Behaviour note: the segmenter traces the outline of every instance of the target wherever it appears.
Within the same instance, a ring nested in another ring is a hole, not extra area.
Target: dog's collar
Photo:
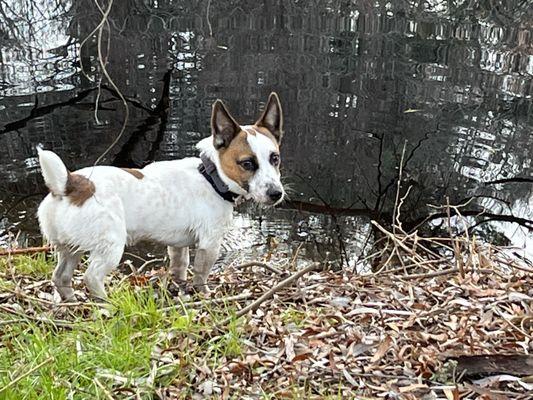
[[[219,195],[225,200],[232,203],[235,203],[235,201],[240,195],[231,191],[227,185],[223,182],[218,172],[215,164],[210,159],[203,155],[200,156],[202,163],[198,167],[199,171],[210,184],[217,193]]]

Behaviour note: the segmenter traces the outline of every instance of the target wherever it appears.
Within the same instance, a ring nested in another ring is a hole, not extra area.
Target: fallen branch
[[[508,355],[498,354],[490,355],[465,355],[454,358],[457,362],[457,371],[464,374],[466,376],[492,374],[510,374],[518,376],[526,376],[533,375],[533,355],[512,354]]]
[[[236,313],[235,318],[239,318],[243,316],[249,312],[256,309],[264,302],[268,299],[272,297],[275,293],[288,286],[305,274],[316,269],[321,264],[317,263],[314,263],[303,269],[298,271],[282,281],[271,289],[266,292],[256,300]],[[227,318],[219,324],[223,326],[228,324],[233,318]]]
[[[39,247],[20,248],[8,249],[0,249],[0,256],[22,255],[25,255],[38,253],[47,252],[51,251],[52,248],[49,246],[43,246]]]

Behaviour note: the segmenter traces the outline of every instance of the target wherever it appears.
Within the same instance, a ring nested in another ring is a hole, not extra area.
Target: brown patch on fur
[[[247,190],[249,180],[253,176],[254,172],[245,170],[237,163],[238,161],[253,157],[255,156],[250,147],[247,140],[247,133],[241,130],[230,143],[228,147],[219,150],[220,160],[221,167],[226,175],[231,179],[239,184],[243,188]]]
[[[78,206],[82,206],[85,202],[87,200],[94,195],[95,191],[95,187],[93,182],[87,178],[79,174],[69,173],[68,176],[65,193],[73,205]]]
[[[144,174],[138,169],[124,168],[120,168],[126,172],[130,173],[132,175],[136,178],[138,179],[142,179],[144,178]]]

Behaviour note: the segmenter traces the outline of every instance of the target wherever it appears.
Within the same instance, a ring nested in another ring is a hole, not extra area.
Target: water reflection
[[[227,254],[232,249],[253,248],[252,242],[265,243],[272,234],[281,237],[283,242],[302,246],[310,257],[354,259],[369,232],[368,217],[387,223],[392,217],[399,166],[405,145],[402,196],[410,190],[401,212],[405,227],[414,228],[435,211],[427,204],[467,203],[466,212],[475,215],[487,208],[487,213],[472,220],[478,233],[503,242],[510,238],[520,245],[530,239],[528,228],[509,222],[494,222],[499,213],[532,220],[531,204],[532,88],[533,62],[528,1],[509,1],[493,7],[486,2],[289,1],[137,1],[113,3],[109,21],[112,35],[103,34],[104,53],[110,40],[107,70],[127,98],[130,115],[125,134],[104,160],[109,164],[140,167],[153,160],[170,159],[194,154],[194,144],[208,133],[210,105],[218,97],[225,99],[240,122],[253,121],[270,90],[278,91],[284,104],[287,134],[283,145],[284,173],[294,193],[288,207],[310,210],[314,213],[284,210],[268,213],[263,220],[252,211],[228,241]],[[44,189],[35,164],[34,144],[39,143],[58,152],[71,168],[89,165],[114,141],[124,119],[124,108],[111,84],[104,79],[100,92],[95,87],[102,74],[97,61],[98,47],[95,34],[85,43],[80,54],[86,75],[81,73],[79,61],[80,45],[100,22],[101,15],[92,0],[35,2],[20,0],[1,1],[0,8],[3,18],[0,24],[0,138],[1,226],[4,231],[21,229],[35,239],[34,207]],[[100,101],[95,119],[95,98]],[[508,178],[505,183],[484,183]]]

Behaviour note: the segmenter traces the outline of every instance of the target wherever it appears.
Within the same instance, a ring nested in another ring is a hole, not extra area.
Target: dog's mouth
[[[272,198],[265,194],[257,195],[251,194],[250,196],[253,201],[263,206],[270,208],[270,207],[274,207],[282,203],[285,197],[285,193],[283,192],[280,198]]]

